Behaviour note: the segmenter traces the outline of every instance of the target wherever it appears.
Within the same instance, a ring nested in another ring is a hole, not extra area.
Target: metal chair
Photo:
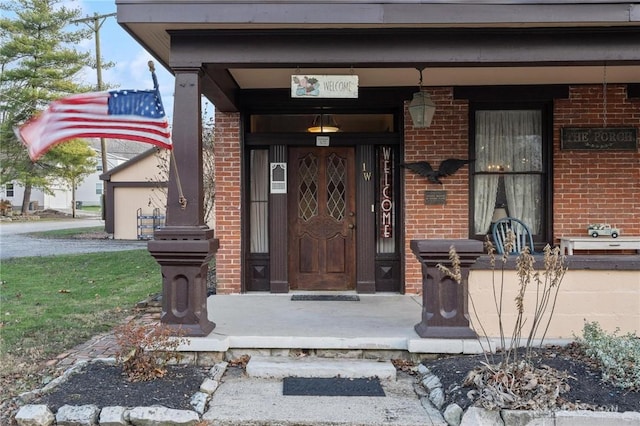
[[[532,255],[534,252],[533,238],[527,225],[520,220],[512,217],[507,217],[498,220],[493,225],[492,231],[494,243],[498,254],[504,254],[505,250],[505,244],[507,237],[509,231],[513,232],[514,236],[513,248],[509,254],[519,254],[523,251],[525,247],[529,247],[529,251]]]

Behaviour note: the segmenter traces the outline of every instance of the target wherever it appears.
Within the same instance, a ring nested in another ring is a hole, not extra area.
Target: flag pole
[[[178,200],[182,210],[186,209],[187,205],[187,200],[184,196],[180,178],[176,159],[174,154],[173,149],[170,149],[170,156],[171,154],[170,162],[173,166],[175,173],[178,192],[179,197]],[[151,73],[154,86],[154,90],[159,93],[159,86],[155,72],[155,66],[152,60],[148,61],[148,66]],[[157,99],[161,99],[159,95]]]

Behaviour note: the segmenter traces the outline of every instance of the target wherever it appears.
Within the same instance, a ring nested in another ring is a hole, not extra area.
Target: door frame
[[[356,215],[356,293],[371,294],[378,291],[404,293],[404,224],[402,208],[403,192],[403,173],[398,173],[397,183],[398,247],[394,258],[376,255],[376,235],[371,230],[376,228],[376,216],[372,210],[376,200],[375,185],[365,179],[362,170],[362,163],[367,170],[374,170],[376,163],[375,146],[383,145],[396,146],[398,159],[402,158],[403,135],[399,133],[337,133],[329,135],[331,146],[344,146],[355,147]],[[267,291],[274,293],[290,293],[288,273],[288,249],[287,194],[269,194],[269,253],[256,255],[248,252],[247,241],[249,229],[248,214],[248,193],[247,188],[250,172],[247,159],[249,150],[255,148],[269,148],[269,162],[288,163],[288,146],[316,146],[316,134],[261,134],[243,133],[243,172],[242,189],[243,193],[242,222],[242,292]],[[397,284],[391,289],[388,283],[380,285],[390,273]],[[252,288],[251,282],[260,282],[261,288]]]

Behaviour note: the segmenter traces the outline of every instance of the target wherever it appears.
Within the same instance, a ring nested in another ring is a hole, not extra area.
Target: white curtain
[[[269,171],[268,150],[252,150],[250,157],[250,168],[251,172],[250,183],[250,249],[251,253],[267,253],[269,241],[268,238],[268,206],[269,184]]]
[[[537,110],[506,110],[502,111],[476,111],[476,157],[475,168],[476,172],[496,172],[496,175],[475,175],[475,230],[477,234],[487,233],[491,224],[491,219],[496,200],[499,175],[503,175],[504,179],[507,207],[510,216],[520,219],[528,225],[534,235],[540,233],[542,206],[541,176],[542,168],[542,147],[541,112]]]

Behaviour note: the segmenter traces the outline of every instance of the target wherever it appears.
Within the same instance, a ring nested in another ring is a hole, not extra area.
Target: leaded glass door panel
[[[339,147],[306,147],[290,149],[289,162],[289,205],[288,209],[289,221],[289,276],[291,289],[308,290],[349,290],[355,288],[355,201],[354,152],[353,148]]]

